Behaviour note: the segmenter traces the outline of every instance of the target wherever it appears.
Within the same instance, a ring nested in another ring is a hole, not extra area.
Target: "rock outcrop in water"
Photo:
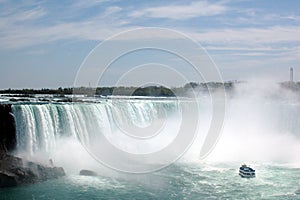
[[[82,169],[84,170],[81,170],[79,174],[83,176],[97,176],[97,173],[93,171],[89,170]]]
[[[65,175],[64,169],[60,167],[50,167],[31,162],[28,162],[20,158],[4,153],[0,151],[0,188],[5,187],[10,187],[29,184],[35,183],[43,181],[50,179],[57,178],[61,177]]]

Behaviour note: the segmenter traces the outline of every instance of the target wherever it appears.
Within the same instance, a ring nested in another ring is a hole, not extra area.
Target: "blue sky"
[[[122,31],[143,27],[157,27],[174,29],[183,33],[195,40],[205,48],[220,70],[224,80],[249,80],[262,78],[277,81],[287,80],[289,67],[294,67],[296,81],[300,79],[300,1],[296,0],[234,0],[208,1],[169,1],[163,0],[145,1],[141,0],[123,1],[114,0],[58,1],[37,1],[33,0],[21,1],[0,0],[0,88],[37,88],[48,87],[52,88],[72,86],[77,72],[81,64],[90,51],[102,41],[109,37]]]

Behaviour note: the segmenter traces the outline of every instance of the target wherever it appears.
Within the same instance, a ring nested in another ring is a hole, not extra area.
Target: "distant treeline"
[[[30,97],[36,94],[48,94],[60,96],[76,94],[80,94],[92,96],[96,95],[107,96],[113,95],[134,96],[163,96],[167,97],[178,96],[188,96],[191,91],[193,90],[197,92],[199,91],[204,92],[213,91],[224,86],[225,90],[229,91],[233,89],[235,84],[240,84],[245,82],[230,81],[224,83],[218,82],[198,83],[192,82],[188,83],[181,87],[174,87],[170,88],[159,86],[135,87],[100,87],[94,88],[88,87],[68,88],[48,89],[45,88],[41,89],[10,89],[0,90],[0,94],[16,95],[20,95],[24,97]],[[279,84],[284,88],[289,89],[293,91],[300,91],[300,82],[283,82]]]
[[[169,88],[161,86],[134,87],[100,87],[94,88],[88,87],[68,88],[48,89],[45,88],[41,89],[10,89],[0,90],[0,94],[16,94],[29,97],[36,94],[50,94],[60,96],[75,94],[98,95],[106,96],[115,95],[122,95],[145,96],[164,96],[168,97],[181,95],[184,96],[188,94],[191,90],[195,89],[203,91],[208,91],[208,87],[211,90],[217,89],[224,85],[226,90],[231,89],[234,83],[232,82],[221,83],[217,82],[199,83],[192,82],[188,83],[181,87],[175,87]]]
[[[181,87],[175,87],[169,88],[161,86],[134,87],[101,87],[93,88],[89,87],[67,88],[49,89],[45,88],[39,89],[10,89],[0,90],[0,94],[16,94],[29,97],[36,94],[50,94],[60,96],[75,94],[100,95],[104,96],[117,95],[122,95],[145,96],[164,96],[168,97],[182,95],[187,95],[190,91],[194,89],[198,89],[202,91],[208,91],[208,88],[215,89],[220,88],[223,84],[226,89],[231,89],[233,85],[233,82],[219,83],[220,82],[198,83],[192,82],[188,83]]]
[[[0,90],[0,94],[20,94],[24,96],[29,96],[35,94],[50,94],[65,95],[72,94],[73,90],[73,88],[61,88],[61,87],[57,89],[48,89],[44,88],[40,89],[10,89]]]

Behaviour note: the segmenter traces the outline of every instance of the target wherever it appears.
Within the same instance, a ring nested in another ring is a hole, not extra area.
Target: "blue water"
[[[257,177],[250,179],[240,178],[237,172],[238,166],[219,164],[197,164],[175,164],[163,170],[151,174],[141,175],[122,175],[114,178],[103,175],[95,177],[88,177],[76,175],[69,175],[60,179],[52,180],[33,185],[4,189],[0,189],[0,199],[103,199],[199,199],[294,199],[300,199],[300,196],[295,193],[300,186],[300,169],[280,166],[256,166],[257,173]]]

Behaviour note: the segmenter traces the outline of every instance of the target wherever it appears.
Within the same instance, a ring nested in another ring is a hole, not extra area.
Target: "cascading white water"
[[[115,123],[116,117],[121,121],[119,123],[133,124],[141,127],[149,125],[153,119],[162,117],[158,111],[162,108],[169,113],[175,112],[177,110],[177,103],[174,101],[167,101],[163,102],[157,101],[114,101],[113,106],[107,103],[88,103],[66,104],[35,104],[13,105],[13,112],[16,118],[17,144],[17,149],[23,151],[33,154],[38,151],[50,151],[55,148],[57,139],[64,137],[71,137],[77,139],[82,139],[85,144],[89,143],[90,136],[99,132],[99,131],[103,133],[111,132],[116,129],[118,124]],[[118,112],[113,113],[112,107]]]
[[[161,101],[157,100],[113,100],[113,103],[108,101],[104,101],[100,103],[58,103],[36,104],[17,104],[12,106],[16,121],[17,147],[17,153],[22,156],[30,157],[30,159],[45,162],[50,158],[63,165],[68,162],[78,164],[78,159],[86,160],[82,157],[89,157],[89,163],[91,158],[83,147],[90,145],[90,140],[94,140],[96,135],[104,134],[111,143],[119,148],[129,152],[145,152],[162,147],[164,143],[158,141],[163,140],[173,140],[168,134],[146,141],[135,140],[122,133],[119,129],[120,124],[134,125],[140,127],[146,127],[154,121],[165,117],[170,118],[177,115],[180,110],[178,107],[178,102],[166,100]],[[173,129],[178,124],[170,123],[166,123],[166,128]],[[82,146],[80,142],[85,145]]]
[[[180,106],[176,100],[126,100],[114,100],[113,104],[105,101],[98,103],[77,103],[73,104],[63,103],[33,104],[17,104],[12,107],[16,119],[17,139],[17,149],[20,154],[46,161],[51,157],[58,164],[70,170],[74,168],[75,162],[77,173],[80,168],[97,168],[95,162],[78,141],[82,142],[87,145],[94,139],[94,135],[101,133],[117,147],[131,153],[149,153],[162,148],[171,143],[177,133],[180,126]],[[276,88],[271,91],[240,87],[235,89],[228,99],[227,110],[223,131],[215,149],[205,160],[221,162],[260,162],[299,163],[300,141],[299,131],[300,127],[300,105],[299,100],[295,94]],[[199,122],[198,137],[181,161],[199,161],[199,154],[211,120],[211,103],[209,98],[200,98],[199,103]],[[134,125],[140,127],[146,127],[155,120],[165,119],[167,119],[159,136],[142,140],[134,140],[119,130],[119,123]]]

